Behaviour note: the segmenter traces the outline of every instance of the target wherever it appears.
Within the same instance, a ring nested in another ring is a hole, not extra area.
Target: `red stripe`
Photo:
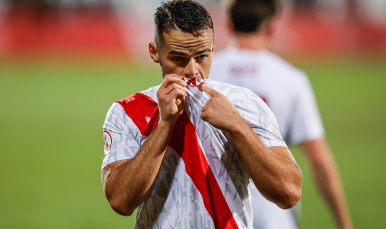
[[[158,125],[159,117],[159,112],[158,105],[154,111],[153,115],[151,116],[151,120],[150,120],[148,125],[146,129],[143,131],[142,135],[147,136],[149,135],[154,128]]]
[[[212,218],[216,228],[220,229],[225,228],[238,228],[235,220],[217,182],[211,169],[199,145],[194,125],[190,121],[189,117],[185,111],[177,122],[171,138],[169,144],[180,156],[184,160],[186,171],[201,194],[206,209]]]
[[[191,178],[196,187],[201,194],[206,209],[212,218],[216,229],[228,229],[238,228],[234,218],[211,169],[199,145],[194,125],[190,121],[188,114],[185,111],[177,121],[171,138],[169,144],[180,156],[184,162],[186,172]],[[158,123],[159,117],[159,110],[156,102],[149,97],[141,93],[137,93],[123,100],[115,101],[122,105],[126,113],[140,130],[143,136],[148,136]],[[150,123],[146,123],[145,116],[151,117]],[[184,144],[190,144],[187,146]]]
[[[153,120],[153,117],[157,117],[159,114],[157,104],[152,98],[141,93],[136,93],[126,98],[115,102],[119,103],[124,109],[126,114],[130,117],[141,132],[141,134],[146,136],[149,135],[152,129],[151,127],[155,127],[158,123],[158,119]],[[151,118],[149,122],[146,119],[146,117]]]

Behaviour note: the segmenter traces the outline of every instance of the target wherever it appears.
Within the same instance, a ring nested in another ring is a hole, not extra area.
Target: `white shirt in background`
[[[303,142],[311,140],[319,139],[324,137],[324,128],[318,110],[315,96],[310,83],[305,73],[291,65],[278,56],[266,50],[253,51],[245,49],[231,48],[215,53],[209,79],[220,81],[250,89],[264,100],[276,116],[281,134],[286,143],[297,145]],[[254,223],[254,228],[263,229],[296,229],[299,218],[297,212],[301,204],[296,205],[296,207],[288,210],[283,210],[264,198],[254,186],[252,193],[252,203]]]

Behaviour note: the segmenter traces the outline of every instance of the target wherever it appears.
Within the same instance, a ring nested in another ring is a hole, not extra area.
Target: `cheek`
[[[172,61],[168,59],[167,59],[162,62],[162,66],[161,67],[164,75],[169,74],[173,74],[182,75],[183,73],[184,68],[182,68],[177,65]]]
[[[201,74],[203,77],[203,78],[207,79],[209,76],[210,71],[211,67],[212,60],[210,59],[211,60],[204,61],[204,62],[200,64],[200,70],[199,70]]]

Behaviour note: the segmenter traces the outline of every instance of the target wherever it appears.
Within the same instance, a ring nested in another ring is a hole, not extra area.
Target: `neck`
[[[257,33],[235,33],[234,36],[234,45],[238,48],[242,49],[255,50],[261,50],[265,49],[267,50],[271,49],[271,38],[265,34],[256,32]]]

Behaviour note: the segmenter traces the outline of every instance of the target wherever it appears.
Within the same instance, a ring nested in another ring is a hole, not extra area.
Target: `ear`
[[[212,54],[213,54],[215,49],[215,44],[216,40],[217,39],[213,38],[212,50]]]
[[[152,42],[150,42],[149,45],[149,54],[151,58],[155,63],[159,63],[159,58],[158,51],[156,45]]]

